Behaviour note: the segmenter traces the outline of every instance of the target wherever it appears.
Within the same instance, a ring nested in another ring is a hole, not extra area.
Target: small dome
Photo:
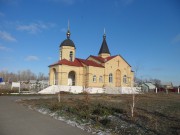
[[[73,41],[70,39],[68,38],[64,40],[60,45],[60,47],[64,46],[68,46],[75,47],[75,45]]]

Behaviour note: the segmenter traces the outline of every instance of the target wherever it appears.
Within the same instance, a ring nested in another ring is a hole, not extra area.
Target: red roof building
[[[70,30],[68,27],[67,35],[67,39],[64,40],[60,45],[60,54],[59,61],[56,62],[50,65],[49,66],[49,71],[50,85],[72,85],[90,87],[103,87],[107,86],[114,87],[124,87],[133,86],[134,74],[131,70],[131,67],[127,62],[122,56],[118,55],[111,56],[108,45],[106,39],[106,34],[104,33],[103,37],[103,41],[100,48],[99,52],[97,56],[90,55],[87,59],[76,58],[75,56],[76,52],[76,48],[74,43],[70,38]]]

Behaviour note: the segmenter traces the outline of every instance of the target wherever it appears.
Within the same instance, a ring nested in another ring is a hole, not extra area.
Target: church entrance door
[[[76,72],[73,71],[69,72],[68,77],[68,85],[71,86],[75,86],[75,73]]]
[[[121,85],[121,71],[120,70],[116,70],[116,87],[120,87]]]

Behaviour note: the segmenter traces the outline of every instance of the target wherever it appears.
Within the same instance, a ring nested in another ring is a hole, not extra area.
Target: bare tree
[[[150,79],[150,83],[151,81],[156,87],[160,87],[161,85],[161,80],[157,79]]]
[[[37,79],[37,75],[30,70],[29,69],[27,70],[23,70],[16,72],[18,73],[9,72],[6,70],[4,70],[0,71],[0,77],[2,77],[5,82],[18,81],[24,81],[35,80]],[[38,79],[41,80],[45,80],[49,78],[42,73],[39,73],[38,75]]]
[[[132,104],[130,105],[131,111],[131,117],[134,117],[134,113],[135,103],[135,94],[133,92],[132,97]]]
[[[134,71],[135,71],[134,78],[135,78],[133,82],[132,83],[131,87],[132,93],[132,103],[130,103],[131,115],[132,119],[134,116],[134,112],[136,100],[135,97],[135,92],[133,88],[134,84],[134,82],[137,83],[137,75],[140,68],[140,66],[135,66]]]
[[[45,73],[39,72],[38,77],[37,76],[38,80],[47,80],[49,78],[43,74]]]

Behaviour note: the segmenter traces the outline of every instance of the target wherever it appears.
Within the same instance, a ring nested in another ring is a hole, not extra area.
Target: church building
[[[107,87],[105,86],[112,87],[129,87],[133,85],[134,76],[134,72],[131,69],[131,67],[127,61],[120,55],[111,55],[106,40],[106,35],[104,31],[104,33],[101,46],[97,56],[91,55],[86,59],[76,58],[76,47],[74,43],[70,38],[71,33],[69,27],[66,34],[67,35],[67,39],[66,39],[60,44],[59,49],[59,60],[55,63],[50,65],[49,68],[49,79],[50,85],[55,85],[76,86],[80,86],[88,88],[89,87]]]

